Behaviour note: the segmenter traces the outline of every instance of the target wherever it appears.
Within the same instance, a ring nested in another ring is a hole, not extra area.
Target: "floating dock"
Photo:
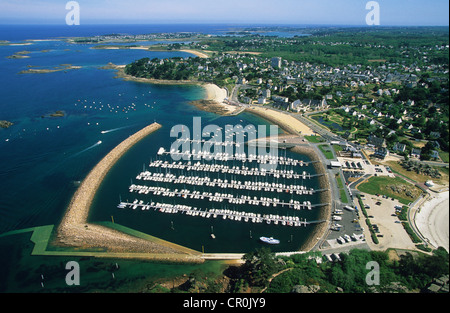
[[[220,218],[224,220],[230,220],[257,223],[262,223],[286,226],[292,226],[297,227],[326,222],[324,221],[307,221],[295,216],[283,216],[272,214],[264,214],[238,211],[227,209],[208,209],[202,210],[196,207],[178,204],[159,203],[159,202],[144,203],[144,201],[136,199],[133,203],[121,202],[117,207],[120,209],[127,209],[147,211],[150,210],[158,211],[162,213],[171,214],[181,213],[192,216],[196,216],[204,218],[211,218],[215,219]]]

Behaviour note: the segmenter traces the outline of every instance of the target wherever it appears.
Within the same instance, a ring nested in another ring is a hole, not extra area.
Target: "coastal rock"
[[[14,123],[7,121],[3,120],[1,121],[0,122],[0,127],[6,129],[12,126],[13,124],[14,126]]]
[[[65,112],[63,111],[57,110],[59,111],[56,111],[52,113],[46,115],[42,115],[41,118],[52,117],[63,117],[65,116]]]
[[[297,285],[295,286],[294,286],[291,292],[292,293],[316,293],[320,290],[320,286],[316,285],[308,285],[310,286],[302,285]]]

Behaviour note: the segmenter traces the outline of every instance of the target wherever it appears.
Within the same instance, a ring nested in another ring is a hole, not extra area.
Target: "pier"
[[[305,201],[301,202],[297,200],[292,200],[289,202],[285,202],[281,201],[277,198],[261,197],[254,197],[242,195],[240,196],[235,196],[232,194],[221,193],[217,192],[213,193],[209,192],[191,191],[186,189],[178,190],[179,189],[172,190],[162,187],[137,185],[133,184],[129,187],[129,191],[141,194],[148,194],[159,195],[165,197],[177,197],[195,199],[207,199],[210,201],[221,202],[226,201],[231,204],[244,204],[269,207],[278,207],[276,206],[286,207],[297,210],[306,209],[310,210],[313,208],[329,205],[328,203],[324,204],[313,204],[309,201]],[[306,191],[311,195],[313,191]]]
[[[264,223],[277,225],[298,227],[325,222],[326,221],[307,221],[296,216],[283,216],[272,214],[264,214],[239,211],[227,209],[208,209],[202,210],[196,207],[178,204],[159,203],[159,202],[144,203],[144,201],[136,199],[132,203],[122,202],[118,205],[118,209],[127,209],[147,211],[150,210],[158,211],[162,213],[171,214],[179,213],[204,218],[211,218],[215,219],[220,218],[224,220],[228,220],[241,222]]]
[[[204,177],[198,176],[193,176],[177,175],[170,173],[154,173],[147,171],[139,173],[136,177],[137,180],[148,181],[159,183],[165,183],[189,185],[204,187],[218,187],[226,189],[226,188],[238,190],[275,192],[278,193],[286,193],[300,195],[311,195],[318,192],[326,191],[329,189],[320,189],[306,188],[305,186],[297,184],[288,184],[275,182],[253,181],[249,180],[243,181],[233,179],[226,179],[216,178],[212,179],[205,175]]]
[[[262,164],[269,164],[299,166],[307,166],[311,164],[319,162],[320,161],[315,161],[305,162],[301,160],[272,155],[270,153],[257,155],[253,154],[239,153],[232,153],[222,152],[212,153],[209,151],[204,151],[188,150],[183,152],[173,149],[166,151],[162,146],[157,153],[159,156],[166,155],[170,155],[173,157],[178,156],[185,159],[189,159],[199,160],[204,159],[210,161],[210,160],[229,161],[254,162]],[[215,144],[220,145],[233,145],[232,143],[210,142],[212,148]],[[191,142],[194,140],[186,140],[186,142]],[[199,142],[205,142],[200,140]]]
[[[311,174],[304,171],[302,173],[298,173],[291,169],[272,169],[268,170],[263,167],[262,168],[254,167],[248,167],[244,165],[238,166],[232,166],[224,164],[219,164],[203,163],[199,161],[195,163],[189,161],[186,163],[179,161],[172,161],[172,162],[160,160],[156,160],[149,163],[149,168],[174,169],[189,171],[193,171],[209,173],[216,173],[249,176],[274,176],[275,178],[296,179],[309,179],[325,175],[325,174]]]
[[[106,155],[91,171],[83,181],[73,197],[71,202],[60,225],[58,227],[54,244],[65,247],[81,247],[84,249],[101,247],[106,249],[109,254],[114,253],[122,257],[133,257],[158,258],[165,255],[184,258],[195,254],[195,251],[180,246],[160,240],[150,240],[137,237],[131,234],[100,225],[88,223],[89,210],[93,199],[97,190],[100,186],[103,179],[118,160],[134,145],[138,142],[162,127],[159,123],[153,123],[127,138]]]

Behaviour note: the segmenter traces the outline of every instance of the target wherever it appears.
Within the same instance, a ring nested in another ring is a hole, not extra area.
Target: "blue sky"
[[[308,24],[365,25],[365,18],[368,11],[365,7],[368,0],[195,0],[78,0],[81,10],[80,15],[82,24],[125,24],[190,23],[293,24]],[[449,0],[378,0],[380,7],[380,21],[382,26],[434,26],[449,25]],[[0,24],[18,23],[31,24],[39,23],[64,24],[67,11],[65,7],[68,0],[0,0]]]

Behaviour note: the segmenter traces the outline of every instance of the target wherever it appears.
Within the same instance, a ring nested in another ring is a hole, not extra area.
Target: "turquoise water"
[[[0,129],[0,216],[0,233],[23,228],[58,223],[78,185],[101,158],[122,141],[132,134],[155,121],[163,125],[162,129],[139,143],[124,156],[109,173],[98,192],[91,211],[90,221],[110,221],[113,215],[115,222],[200,251],[204,246],[205,252],[245,252],[261,245],[258,241],[258,236],[273,236],[281,240],[278,251],[298,249],[311,233],[313,226],[297,228],[278,225],[254,224],[233,221],[209,220],[181,215],[168,215],[153,211],[139,212],[116,209],[120,198],[133,200],[136,196],[127,192],[132,179],[155,157],[159,147],[169,148],[174,139],[169,136],[170,129],[177,124],[192,125],[192,116],[202,117],[203,126],[212,123],[220,126],[241,124],[268,125],[264,120],[248,114],[243,114],[237,117],[219,117],[214,114],[199,111],[188,102],[205,97],[204,89],[197,86],[161,86],[122,81],[114,78],[116,72],[99,68],[110,62],[117,64],[126,64],[143,57],[155,58],[186,57],[191,55],[180,52],[151,52],[139,50],[93,50],[91,45],[71,45],[61,41],[41,41],[28,46],[0,46],[0,120],[8,120],[15,124],[8,129]],[[61,64],[71,64],[83,68],[46,74],[17,74],[32,67],[53,68]],[[270,214],[296,215],[309,220],[316,219],[319,211],[292,211],[281,209]],[[29,59],[7,59],[8,56],[23,50],[31,51]],[[252,207],[238,209],[259,213],[267,213],[267,208]],[[58,110],[65,111],[65,117],[55,118],[47,116]],[[313,204],[319,202],[316,194],[308,198]],[[317,187],[317,180],[305,181],[311,187]],[[201,208],[211,207],[209,203],[195,203]],[[212,228],[216,236],[215,241],[210,238]]]

